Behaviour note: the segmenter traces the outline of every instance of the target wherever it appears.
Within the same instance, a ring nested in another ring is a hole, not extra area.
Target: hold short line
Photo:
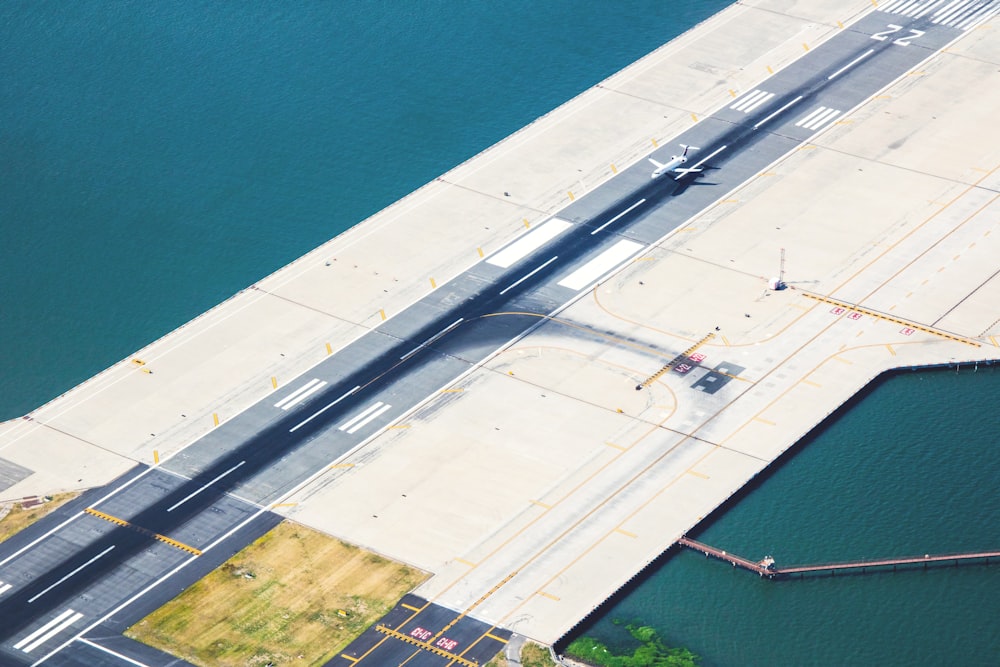
[[[804,98],[802,96],[798,96],[775,111],[754,125],[752,129],[757,129],[759,128]]]
[[[621,218],[642,204],[646,202],[646,198],[643,198],[633,204],[626,209],[609,220],[598,228],[591,232],[591,236],[597,234],[608,226]]]
[[[361,388],[359,384],[336,399],[312,415],[289,430],[289,432],[294,432],[314,419]]]
[[[28,599],[28,603],[31,603],[76,574],[114,549],[116,545],[111,545],[99,554],[93,557],[85,563],[81,565],[39,593]]]
[[[554,256],[521,278],[500,291],[501,296],[532,276],[556,260],[559,256]]]
[[[173,505],[166,512],[170,512],[177,508],[215,483],[245,464],[246,461],[244,460],[216,477],[212,480]]]
[[[462,322],[465,318],[460,318],[452,323],[417,346],[409,352],[400,357],[400,360],[405,360],[420,350],[430,345]]]
[[[859,56],[843,67],[832,74],[828,76],[828,80],[832,80],[841,74],[854,66],[875,52],[875,49],[870,49],[866,52]]]

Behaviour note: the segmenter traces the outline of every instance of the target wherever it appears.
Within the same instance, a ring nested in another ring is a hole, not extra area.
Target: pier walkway
[[[793,575],[803,576],[809,574],[829,573],[834,576],[841,571],[865,572],[871,569],[890,569],[894,571],[901,566],[940,564],[969,564],[976,562],[989,563],[990,559],[1000,558],[1000,551],[974,552],[915,556],[909,557],[827,563],[780,568],[774,566],[774,560],[769,556],[759,562],[755,562],[688,538],[682,537],[676,544],[702,553],[709,557],[718,559],[768,578],[783,578]]]

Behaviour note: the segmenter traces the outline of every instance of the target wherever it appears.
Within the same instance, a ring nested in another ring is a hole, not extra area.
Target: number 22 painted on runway
[[[915,39],[926,33],[924,31],[909,29],[910,34],[895,40],[891,43],[898,45],[907,46]],[[901,25],[889,24],[887,26],[888,29],[874,34],[871,38],[880,41],[886,40],[887,36],[895,33],[903,29]]]

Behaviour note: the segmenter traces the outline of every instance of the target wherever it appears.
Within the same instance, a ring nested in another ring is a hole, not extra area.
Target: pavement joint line
[[[466,667],[479,667],[479,662],[466,659],[461,656],[432,645],[428,642],[424,642],[416,639],[406,634],[390,628],[378,623],[375,627],[376,631],[404,642],[412,645]]]
[[[851,303],[803,291],[803,295],[809,298],[829,304],[878,319],[901,325],[939,337],[977,347],[981,347],[982,343],[955,334],[907,320],[889,315]]]
[[[151,667],[147,664],[131,658],[94,642],[81,636],[78,640],[82,643],[92,647],[138,667]]]
[[[128,528],[181,550],[192,554],[196,556],[201,556],[203,552],[196,548],[142,527],[120,518],[102,512],[91,507],[83,511],[96,517],[120,526]]]

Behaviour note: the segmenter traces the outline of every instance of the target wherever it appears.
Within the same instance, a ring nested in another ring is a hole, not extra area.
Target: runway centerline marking
[[[355,392],[360,389],[360,385],[357,385],[312,415],[289,430],[289,432],[294,432],[320,415]]]
[[[44,595],[85,568],[104,556],[115,548],[115,545],[111,545],[103,551],[61,578],[57,581],[27,600],[29,604]]]
[[[464,318],[460,318],[455,321],[417,346],[407,353],[400,357],[400,360],[405,360],[420,350],[431,344],[464,321]]]
[[[798,96],[775,111],[757,123],[752,128],[756,130],[789,108],[803,99],[803,96]]]
[[[591,232],[591,235],[595,235],[604,229],[642,204],[646,202],[646,198],[643,198],[633,204],[626,209],[609,220],[598,228]]]
[[[225,477],[246,463],[245,459],[228,470],[222,473],[209,482],[190,494],[167,509],[167,513],[172,511],[203,491],[213,484]]]
[[[843,67],[827,77],[828,80],[832,80],[844,72],[848,70],[875,52],[875,49],[869,49],[868,51],[859,56]]]
[[[554,261],[558,259],[558,256],[554,256],[530,272],[500,291],[501,296],[538,272]]]

